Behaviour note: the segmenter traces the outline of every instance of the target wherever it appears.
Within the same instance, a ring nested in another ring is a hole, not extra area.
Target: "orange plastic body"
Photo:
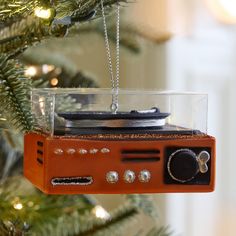
[[[25,135],[24,168],[24,174],[34,185],[47,194],[118,194],[141,193],[159,193],[182,192],[210,192],[214,190],[215,176],[215,140],[212,136],[202,135],[183,137],[173,137],[152,139],[132,140],[98,140],[81,139],[78,137],[53,137],[32,133]],[[166,170],[165,154],[168,147],[187,148],[208,148],[210,151],[210,161],[207,163],[210,168],[210,179],[209,184],[165,184],[164,177],[164,173]],[[122,162],[122,150],[139,150],[153,149],[159,149],[159,155],[160,160],[157,162]],[[85,186],[75,185],[56,186],[51,184],[52,178],[63,177],[76,177],[91,176],[93,179],[93,183]],[[151,174],[151,178],[149,182],[143,183],[136,178],[133,183],[126,183],[123,179],[123,175],[126,170],[131,170],[137,175],[143,170],[148,170]],[[116,171],[119,175],[119,182],[112,184],[107,182],[106,175],[110,171]],[[80,149],[88,150],[87,154],[82,155],[78,153]],[[110,153],[103,153],[99,151],[104,148],[109,149]],[[54,153],[58,148],[64,152],[59,155]],[[68,154],[67,150],[72,149],[77,151],[72,154]],[[96,154],[90,154],[91,149],[99,150]]]

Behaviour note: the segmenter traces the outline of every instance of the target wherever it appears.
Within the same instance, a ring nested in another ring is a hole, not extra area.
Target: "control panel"
[[[74,138],[52,138],[37,134],[30,134],[25,136],[25,144],[29,143],[29,147],[25,151],[25,163],[24,167],[25,175],[29,179],[44,192],[51,194],[109,193],[146,193],[191,192],[206,192],[213,191],[214,187],[215,157],[215,139],[209,136],[204,136],[196,138],[190,137],[188,139],[156,140],[93,140]]]

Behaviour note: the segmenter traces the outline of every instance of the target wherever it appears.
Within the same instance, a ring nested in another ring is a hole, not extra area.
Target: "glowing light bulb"
[[[25,71],[25,75],[31,77],[32,77],[36,76],[37,72],[37,71],[36,67],[32,66],[28,67]]]
[[[20,210],[24,207],[23,206],[19,201],[18,203],[14,203],[13,205],[14,209],[19,210]]]
[[[51,78],[51,85],[53,86],[57,86],[59,81],[58,80],[57,78],[53,78],[52,80]]]
[[[105,220],[110,218],[110,214],[101,206],[99,205],[94,207],[92,212],[94,213],[97,218],[103,219]]]
[[[51,65],[44,64],[42,67],[42,72],[45,74],[47,74],[55,69],[55,66]]]
[[[44,9],[41,7],[36,7],[34,13],[37,17],[44,19],[50,19],[52,15],[52,13],[51,9]]]

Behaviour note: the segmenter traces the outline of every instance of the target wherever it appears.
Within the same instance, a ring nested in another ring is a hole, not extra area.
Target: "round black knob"
[[[179,182],[184,183],[190,181],[196,176],[199,171],[199,167],[197,159],[197,156],[192,150],[188,149],[180,149],[171,154],[171,156],[170,156],[167,164],[168,172],[172,179],[173,179]]]

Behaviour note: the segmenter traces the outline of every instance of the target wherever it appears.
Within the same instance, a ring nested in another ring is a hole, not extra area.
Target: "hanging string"
[[[107,26],[106,19],[104,4],[103,0],[101,0],[101,7],[103,22],[104,26],[105,44],[108,62],[108,65],[110,76],[112,91],[112,103],[110,108],[113,113],[115,113],[118,111],[119,103],[119,90],[120,70],[120,6],[117,0],[116,9],[117,20],[116,23],[116,73],[114,77],[113,68],[111,53],[109,41]]]

